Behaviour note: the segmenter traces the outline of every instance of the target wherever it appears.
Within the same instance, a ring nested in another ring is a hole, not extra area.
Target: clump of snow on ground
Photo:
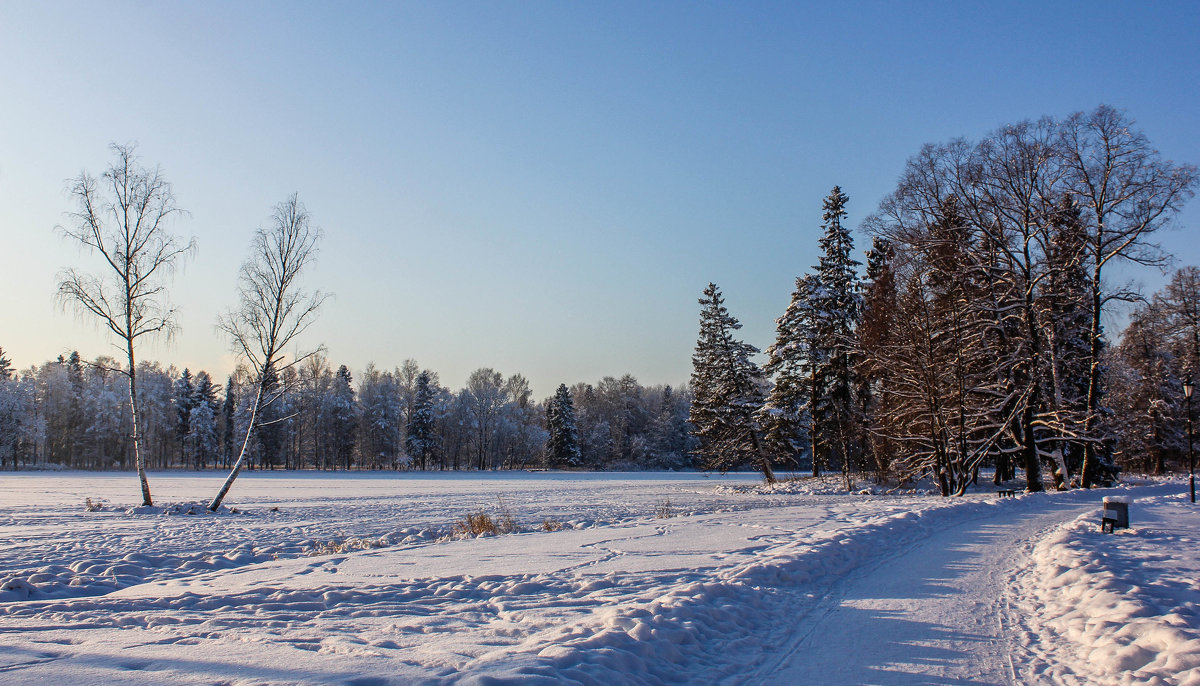
[[[1195,573],[1200,566],[1200,511],[1181,494],[1133,501],[1130,507],[1131,528],[1101,534],[1099,509],[1066,524],[1037,543],[1032,556],[1032,566],[1017,577],[1017,593],[1024,607],[1024,646],[1033,656],[1027,675],[1038,675],[1063,683],[1200,685],[1200,581]]]
[[[724,494],[789,495],[938,495],[937,491],[926,482],[900,486],[893,484],[880,484],[870,480],[852,479],[851,487],[847,489],[845,477],[840,474],[830,473],[818,477],[804,476],[784,478],[773,483],[727,484],[716,486],[714,491]]]

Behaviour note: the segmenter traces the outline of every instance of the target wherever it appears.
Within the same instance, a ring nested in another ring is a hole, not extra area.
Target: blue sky
[[[65,181],[85,169],[98,174],[110,160],[107,143],[136,141],[145,162],[161,164],[189,215],[176,229],[197,238],[200,250],[172,285],[184,330],[172,344],[145,346],[143,356],[224,375],[233,361],[212,327],[217,313],[234,301],[234,280],[254,228],[266,222],[273,205],[295,190],[326,234],[310,286],[336,293],[308,338],[326,344],[333,364],[393,366],[413,357],[456,389],[480,365],[527,375],[540,396],[559,384],[631,372],[644,383],[678,383],[688,378],[700,293],[710,279],[721,286],[749,341],[765,348],[797,276],[815,263],[821,200],[836,183],[850,195],[850,220],[856,226],[892,188],[906,160],[924,143],[982,135],[1005,122],[1113,105],[1127,109],[1167,159],[1199,163],[1200,3],[582,3],[570,2],[304,3],[0,2],[0,309],[0,345],[21,368],[76,348],[90,358],[107,350],[103,335],[53,304],[56,271],[90,262],[52,230],[69,208]],[[1162,241],[1183,263],[1200,263],[1196,232],[1200,211],[1193,203]],[[1162,277],[1138,271],[1132,276],[1155,288]]]

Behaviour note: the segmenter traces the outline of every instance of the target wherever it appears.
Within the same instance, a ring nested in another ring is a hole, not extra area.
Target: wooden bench
[[[1015,497],[1016,493],[1016,489],[999,489],[996,491],[998,498],[1010,498]]]

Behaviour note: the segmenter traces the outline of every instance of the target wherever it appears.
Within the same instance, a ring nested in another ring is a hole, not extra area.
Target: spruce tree
[[[764,445],[774,455],[796,461],[808,450],[810,454],[814,476],[819,476],[820,464],[816,457],[818,436],[812,429],[814,394],[819,388],[816,376],[821,351],[817,348],[815,299],[820,289],[815,277],[808,275],[798,278],[787,311],[776,320],[777,331],[776,340],[767,350],[768,360],[763,370],[774,378],[774,383],[759,414],[759,421],[764,431]]]
[[[335,375],[332,391],[331,424],[331,439],[336,459],[342,462],[346,470],[350,469],[355,445],[355,431],[357,424],[357,409],[350,370],[342,364]]]
[[[574,405],[570,392],[565,384],[560,384],[555,394],[547,404],[547,420],[549,432],[549,456],[552,465],[556,467],[577,467],[582,463]]]
[[[861,301],[856,270],[860,263],[852,258],[853,240],[848,228],[843,225],[848,197],[836,185],[823,203],[823,227],[825,232],[819,243],[822,252],[815,274],[820,289],[813,299],[816,320],[815,335],[817,348],[821,351],[815,376],[822,386],[812,409],[817,430],[827,437],[826,445],[829,457],[838,457],[849,488],[849,471],[852,464],[860,459],[859,445],[861,419],[855,396],[854,360],[855,334],[861,315]]]
[[[756,463],[768,484],[776,481],[770,462],[761,444],[756,417],[763,403],[763,374],[750,357],[759,351],[753,346],[733,337],[733,332],[741,328],[741,324],[725,309],[719,288],[710,282],[701,300],[700,331],[694,354],[691,380],[694,396],[690,417],[699,445],[696,452],[705,468],[724,471],[748,462]]]
[[[223,467],[228,468],[232,463],[232,456],[234,448],[235,424],[235,416],[237,401],[234,384],[234,378],[230,376],[225,387],[225,395],[222,407],[223,428],[221,438]]]
[[[193,379],[189,369],[185,368],[174,386],[174,401],[176,412],[176,436],[179,442],[183,462],[187,463],[187,438],[190,431],[190,414],[196,403]]]
[[[423,470],[427,468],[428,460],[436,446],[436,440],[434,410],[434,394],[431,382],[431,374],[427,371],[421,371],[416,378],[412,408],[406,430],[405,444],[406,450],[418,468]]]
[[[894,268],[895,250],[887,239],[877,236],[867,254],[866,279],[861,320],[857,333],[857,356],[855,369],[858,385],[858,395],[867,437],[863,447],[874,461],[878,476],[881,480],[890,476],[890,466],[896,447],[880,430],[879,420],[889,412],[885,404],[888,399],[882,391],[889,383],[890,368],[883,361],[894,344],[894,333],[899,302]]]

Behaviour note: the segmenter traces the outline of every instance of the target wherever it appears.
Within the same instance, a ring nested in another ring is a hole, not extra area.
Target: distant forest
[[[437,375],[409,360],[391,371],[370,366],[355,379],[345,365],[334,369],[321,355],[285,372],[279,399],[260,414],[247,455],[249,469],[487,469],[572,468],[622,471],[694,468],[687,417],[691,397],[686,387],[642,386],[630,375],[562,388],[572,405],[564,412],[554,398],[535,400],[524,376],[505,376],[491,369],[477,369],[458,392],[440,385]],[[0,350],[0,456],[8,469],[50,464],[77,469],[132,469],[128,378],[112,370],[118,365],[111,357],[85,362],[76,352],[16,374]],[[138,372],[144,456],[149,468],[228,469],[236,457],[249,423],[255,381],[244,366],[219,385],[204,371],[194,373],[143,361]],[[573,443],[553,454],[550,428],[575,436]]]
[[[156,279],[191,249],[162,230],[179,208],[158,171],[139,167],[131,149],[114,146],[119,161],[99,180],[82,174],[71,191],[79,209],[65,234],[107,257],[116,279],[67,271],[58,295],[86,316],[95,316],[122,341],[125,359],[81,360],[77,353],[17,372],[0,351],[0,466],[11,469],[45,464],[84,469],[207,468],[258,469],[730,469],[754,466],[773,482],[777,467],[840,472],[851,489],[856,474],[901,484],[930,477],[945,495],[962,494],[984,467],[994,468],[996,484],[1024,477],[1028,490],[1107,484],[1123,469],[1159,473],[1183,466],[1187,458],[1185,381],[1200,373],[1200,268],[1183,266],[1158,293],[1140,294],[1116,280],[1114,264],[1166,271],[1174,266],[1153,240],[1195,193],[1197,168],[1164,160],[1125,113],[1103,105],[1092,111],[1004,126],[975,143],[961,139],[925,146],[907,162],[897,186],[860,227],[872,244],[860,263],[845,218],[849,196],[837,185],[824,201],[817,264],[800,276],[766,353],[737,337],[738,324],[715,283],[704,289],[691,379],[687,385],[642,387],[631,375],[560,387],[550,398],[535,400],[524,377],[478,368],[459,391],[440,386],[437,374],[410,360],[394,370],[333,368],[319,347],[286,359],[280,352],[307,328],[325,298],[296,285],[319,237],[295,195],[277,206],[273,227],[257,232],[239,282],[240,303],[219,320],[244,363],[221,384],[207,374],[135,361],[134,341],[172,329],[172,312],[158,305],[166,286]],[[1114,338],[1103,327],[1109,313],[1124,303],[1129,325]],[[130,221],[130,207],[150,214],[150,221]]]

